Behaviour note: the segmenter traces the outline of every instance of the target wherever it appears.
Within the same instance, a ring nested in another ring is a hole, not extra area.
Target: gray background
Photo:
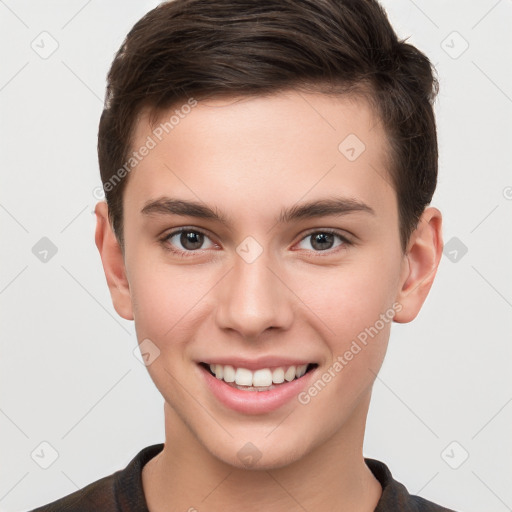
[[[158,2],[109,0],[31,1],[0,0],[1,64],[0,68],[1,154],[0,220],[2,231],[2,263],[0,267],[1,355],[0,448],[0,510],[20,511],[54,500],[122,467],[144,446],[163,441],[162,400],[133,351],[137,344],[132,323],[120,319],[113,309],[94,241],[95,218],[92,213],[100,183],[96,152],[96,136],[107,72],[115,51],[132,25]],[[436,106],[440,147],[440,180],[433,204],[443,211],[446,249],[430,296],[416,321],[406,325],[394,325],[388,354],[376,383],[368,421],[364,455],[383,460],[410,491],[461,511],[512,511],[512,388],[511,377],[512,239],[510,235],[512,203],[512,0],[451,1],[385,0],[384,4],[400,37],[409,37],[437,66],[442,89]]]

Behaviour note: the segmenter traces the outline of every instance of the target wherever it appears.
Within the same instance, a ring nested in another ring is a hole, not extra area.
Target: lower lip
[[[243,391],[230,386],[222,380],[215,377],[202,366],[198,365],[200,370],[204,377],[207,385],[216,398],[224,405],[229,408],[238,412],[246,414],[264,414],[275,410],[282,406],[296,397],[308,384],[316,369],[310,371],[300,378],[279,385],[274,388],[267,391]]]

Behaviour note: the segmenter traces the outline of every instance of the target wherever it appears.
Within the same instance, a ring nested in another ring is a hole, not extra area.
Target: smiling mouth
[[[245,391],[267,391],[301,378],[307,373],[315,369],[318,365],[314,363],[267,368],[263,368],[252,371],[246,368],[240,367],[235,367],[230,365],[210,364],[203,362],[199,364],[213,376],[234,388]]]

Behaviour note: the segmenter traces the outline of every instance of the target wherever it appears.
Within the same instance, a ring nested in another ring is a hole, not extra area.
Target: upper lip
[[[209,364],[230,365],[236,368],[244,368],[252,371],[265,368],[271,368],[282,367],[287,368],[291,366],[298,366],[312,364],[313,360],[291,358],[287,357],[272,356],[268,356],[250,360],[238,357],[228,356],[230,357],[214,357],[201,360],[202,363]]]

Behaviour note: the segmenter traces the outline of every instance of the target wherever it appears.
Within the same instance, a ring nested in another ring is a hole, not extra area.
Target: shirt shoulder
[[[66,496],[58,500],[33,510],[32,512],[91,512],[95,511],[108,512],[117,512],[118,510],[116,503],[114,491],[114,484],[116,473],[96,481],[88,485],[82,489]]]
[[[75,492],[53,502],[30,511],[32,512],[148,512],[142,485],[142,468],[146,463],[163,449],[163,444],[157,444],[145,448],[136,455],[125,468],[94,482]]]
[[[454,510],[446,508],[421,497],[409,494],[405,486],[394,479],[389,469],[384,463],[374,459],[365,458],[365,462],[381,485],[383,491],[380,499],[374,512],[396,512],[400,511],[409,512],[455,512]]]

